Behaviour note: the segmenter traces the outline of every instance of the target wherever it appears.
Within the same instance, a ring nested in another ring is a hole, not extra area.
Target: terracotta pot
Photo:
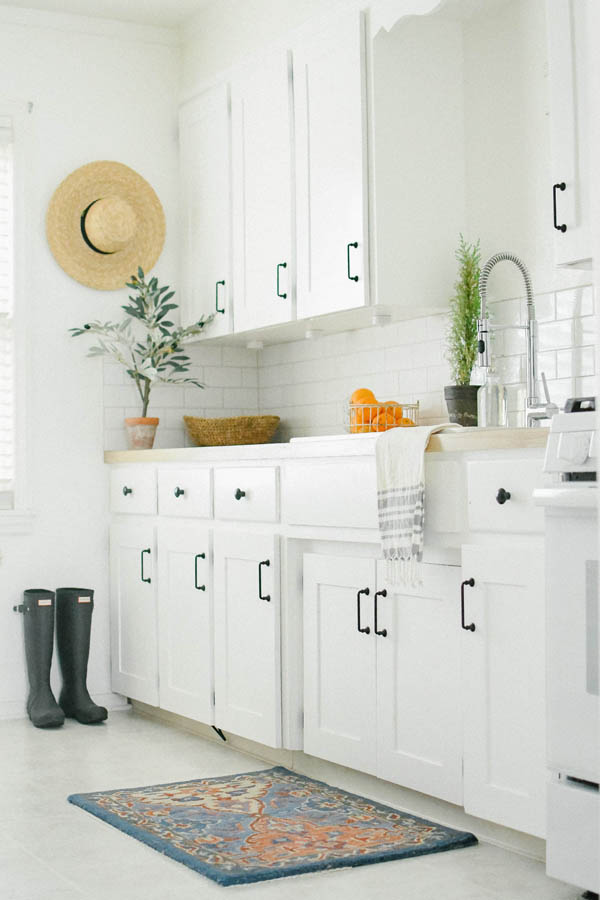
[[[159,418],[147,417],[133,417],[125,419],[125,427],[127,439],[128,449],[132,450],[151,449],[153,446],[156,430],[159,423]]]
[[[478,385],[453,385],[444,387],[444,393],[450,422],[457,423],[466,427],[473,426],[477,426],[478,422],[477,409],[477,394],[479,387]]]

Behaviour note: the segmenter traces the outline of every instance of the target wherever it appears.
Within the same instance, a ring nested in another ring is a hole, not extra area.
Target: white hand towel
[[[432,426],[401,427],[390,429],[378,438],[376,446],[378,504],[379,523],[388,584],[392,587],[413,586],[422,583],[421,564],[423,551],[424,503],[425,488],[424,481],[424,454],[431,435],[443,431],[461,429],[460,425],[446,423]]]

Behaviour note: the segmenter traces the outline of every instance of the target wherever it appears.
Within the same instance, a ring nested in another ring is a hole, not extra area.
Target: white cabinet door
[[[362,14],[351,10],[345,12],[316,34],[310,32],[294,49],[294,72],[298,269],[297,317],[313,316],[362,306],[368,302],[368,257],[366,219],[367,197],[366,116],[364,27]]]
[[[304,554],[304,752],[362,771],[376,774],[376,642],[373,630],[373,600],[375,588],[376,565],[375,560],[324,555]],[[367,630],[359,631],[358,605],[360,601],[360,627]]]
[[[235,531],[214,533],[215,699],[215,724],[223,729],[270,746],[281,746],[280,598],[279,539],[274,535]]]
[[[159,680],[160,707],[198,721],[213,724],[212,607],[212,588],[210,568],[210,545],[208,528],[195,522],[177,522],[162,520],[158,527],[158,566]]]
[[[231,133],[229,84],[221,84],[188,102],[179,112],[183,228],[183,261],[184,267],[183,308],[186,324],[213,313],[215,318],[205,332],[211,336],[228,333],[232,329],[231,238]]]
[[[555,239],[555,260],[557,265],[576,264],[591,258],[590,200],[589,121],[591,106],[588,90],[590,83],[589,34],[593,24],[593,0],[546,0],[549,50],[550,110],[552,145],[552,185],[548,185],[548,221]],[[597,35],[590,41],[593,51],[597,53]],[[553,206],[554,198],[556,205],[555,218]]]
[[[474,625],[474,630],[462,630],[463,676],[462,688],[464,727],[464,807],[469,813],[527,833],[543,836],[545,832],[545,651],[544,558],[542,541],[529,540],[519,544],[463,547],[463,581],[474,579],[474,585],[465,585],[465,626]]]
[[[155,560],[156,553],[154,525],[134,520],[125,524],[113,525],[110,530],[111,606],[111,662],[113,690],[128,697],[156,706],[158,702],[157,630]]]
[[[460,689],[460,567],[423,565],[423,585],[394,592],[385,583],[383,563],[379,563],[377,615],[378,777],[462,805],[462,731]]]
[[[291,247],[291,206],[292,184],[291,147],[291,92],[289,55],[287,51],[277,50],[268,54],[257,64],[243,68],[236,75],[232,84],[234,269],[235,305],[235,331],[243,331],[288,321],[292,318],[294,286],[293,281],[294,262]]]

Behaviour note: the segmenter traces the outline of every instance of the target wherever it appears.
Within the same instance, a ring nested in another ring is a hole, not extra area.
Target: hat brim
[[[53,256],[66,273],[82,284],[101,290],[112,290],[123,287],[140,266],[145,271],[149,271],[157,261],[163,248],[166,228],[163,208],[154,190],[144,178],[124,164],[110,161],[97,161],[85,165],[74,171],[58,186],[49,204],[46,220],[47,239]],[[84,241],[81,225],[81,216],[90,204],[99,199],[116,196],[128,202],[135,212],[137,223],[135,235],[125,248],[109,254],[97,252]]]

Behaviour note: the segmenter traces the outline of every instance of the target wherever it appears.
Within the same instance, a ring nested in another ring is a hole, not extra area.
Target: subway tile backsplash
[[[448,420],[442,389],[450,382],[449,366],[445,356],[446,316],[438,315],[306,340],[268,346],[260,351],[200,344],[190,346],[194,376],[207,385],[203,390],[188,386],[158,386],[153,393],[150,414],[162,418],[156,441],[156,447],[189,446],[183,423],[183,414],[213,417],[262,413],[277,414],[283,419],[276,439],[285,441],[294,436],[335,434],[344,431],[344,410],[348,397],[358,387],[370,387],[380,400],[419,401],[421,424]],[[595,344],[596,324],[593,289],[587,286],[535,296],[540,342],[539,368],[546,376],[552,400],[562,406],[569,395],[594,393],[597,368]],[[120,367],[106,360],[104,367],[104,428],[106,449],[121,449],[126,446],[122,418],[140,413],[135,390]],[[509,425],[523,425],[522,407],[524,399],[525,343],[523,331],[504,331],[495,335],[494,347],[499,373],[508,390]],[[494,323],[506,325],[526,322],[525,298],[510,298],[489,304]]]

